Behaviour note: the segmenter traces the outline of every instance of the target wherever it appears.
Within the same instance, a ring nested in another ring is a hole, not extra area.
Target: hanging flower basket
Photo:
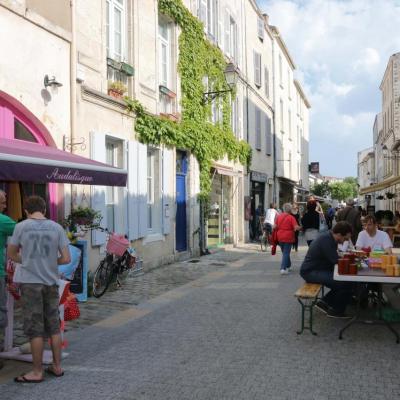
[[[99,228],[102,218],[101,213],[89,207],[84,208],[82,207],[78,207],[71,210],[71,213],[61,223],[64,228],[68,229],[69,232],[76,232],[79,226],[86,230]]]
[[[380,195],[375,198],[378,200],[383,200],[384,198],[384,196]]]
[[[387,199],[393,199],[395,196],[395,194],[391,192],[386,192],[385,194]]]

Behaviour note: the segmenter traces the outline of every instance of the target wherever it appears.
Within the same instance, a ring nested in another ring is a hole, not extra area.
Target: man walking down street
[[[6,193],[0,189],[0,351],[3,351],[4,330],[7,325],[7,307],[6,303],[7,299],[5,275],[5,251],[4,253],[7,237],[12,235],[14,228],[16,223],[12,219],[5,215],[3,213],[6,208]],[[3,363],[0,359],[0,370],[3,366]]]
[[[328,315],[328,317],[337,318],[348,318],[345,313],[346,306],[350,303],[353,293],[353,285],[348,282],[341,282],[333,280],[333,275],[334,267],[338,260],[337,245],[343,243],[350,238],[352,231],[350,224],[344,221],[340,221],[331,230],[320,234],[311,244],[309,248],[300,270],[300,274],[305,281],[309,283],[319,283],[331,289],[321,300],[317,302],[316,307]]]
[[[270,208],[266,210],[266,215],[264,224],[269,238],[275,225],[275,223],[276,219],[279,214],[277,210],[276,209],[276,204],[272,203],[270,203]]]
[[[346,202],[346,207],[338,213],[336,219],[339,223],[339,221],[347,221],[350,225],[352,229],[352,233],[351,238],[353,245],[357,242],[358,234],[362,231],[361,216],[360,212],[354,206],[354,200],[349,198]]]
[[[20,274],[22,309],[24,321],[24,333],[30,340],[33,362],[33,370],[27,374],[16,377],[14,382],[25,383],[23,382],[36,383],[43,381],[42,359],[43,355],[44,338],[50,337],[53,357],[53,364],[46,369],[46,373],[59,377],[65,374],[61,368],[61,339],[58,306],[59,302],[58,291],[58,264],[66,264],[70,262],[70,256],[68,246],[68,240],[62,227],[58,224],[45,218],[46,208],[45,200],[38,196],[31,196],[25,200],[24,209],[28,219],[17,224],[12,237],[8,246],[9,257],[14,261],[22,264]]]

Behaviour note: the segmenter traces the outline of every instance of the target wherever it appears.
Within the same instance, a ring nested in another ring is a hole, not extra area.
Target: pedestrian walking
[[[301,220],[301,224],[305,234],[305,238],[308,246],[315,240],[318,235],[319,231],[320,221],[320,214],[316,211],[317,203],[316,201],[311,199],[307,203],[307,210]]]
[[[283,211],[276,219],[277,239],[282,251],[282,258],[280,270],[281,275],[285,275],[289,273],[291,268],[291,263],[290,254],[293,244],[295,241],[295,231],[299,230],[300,228],[291,212],[293,206],[289,203],[285,203],[283,206]]]
[[[22,383],[38,383],[43,381],[43,375],[42,364],[44,339],[48,337],[51,339],[51,346],[53,357],[53,364],[47,368],[46,372],[60,378],[64,373],[61,367],[61,347],[62,341],[60,333],[58,284],[59,275],[58,264],[66,264],[70,262],[70,255],[68,247],[69,242],[63,229],[59,224],[45,218],[46,208],[45,200],[38,196],[30,196],[25,200],[24,207],[27,219],[17,224],[8,246],[8,254],[13,261],[21,264],[20,274],[22,309],[24,324],[24,332],[30,341],[33,363],[33,370],[15,378],[15,382]]]
[[[4,329],[6,328],[8,319],[7,318],[7,299],[5,273],[5,256],[4,251],[7,239],[7,237],[12,235],[14,228],[16,223],[6,215],[2,214],[6,208],[7,202],[6,193],[0,189],[0,351],[3,351]],[[3,368],[3,363],[0,359],[0,368]]]
[[[298,206],[294,203],[292,207],[292,208],[291,212],[294,217],[296,221],[297,225],[300,225],[300,215]],[[298,252],[298,248],[299,236],[300,231],[296,229],[295,234],[295,241],[292,248],[296,251],[294,252]]]

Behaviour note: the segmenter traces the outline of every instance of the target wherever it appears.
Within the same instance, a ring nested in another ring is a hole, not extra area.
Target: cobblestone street
[[[41,385],[18,385],[11,382],[1,385],[2,399],[48,399],[50,393],[57,393],[57,399],[80,398],[85,392],[85,398],[108,399],[289,399],[315,400],[340,399],[393,399],[400,395],[400,384],[397,371],[399,348],[390,332],[384,327],[357,325],[347,330],[342,341],[338,341],[338,331],[345,322],[328,318],[315,311],[315,326],[318,336],[296,334],[300,321],[300,306],[292,295],[302,282],[297,271],[306,250],[303,246],[298,253],[291,253],[295,271],[287,276],[280,276],[278,263],[281,257],[262,253],[254,244],[242,249],[232,249],[201,258],[198,263],[185,262],[158,269],[126,282],[122,290],[107,293],[100,300],[92,299],[81,305],[82,318],[69,326],[67,337],[69,342],[68,357],[64,359],[65,376],[61,379],[47,378]]]

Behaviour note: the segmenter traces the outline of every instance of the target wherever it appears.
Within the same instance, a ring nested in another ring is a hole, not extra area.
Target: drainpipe
[[[76,79],[76,67],[77,63],[76,48],[76,24],[75,13],[76,7],[75,0],[70,0],[71,14],[71,31],[70,54],[70,136],[69,140],[70,146],[70,152],[73,153],[73,147],[74,139],[76,136],[76,111],[77,107],[76,102],[76,86],[77,88]],[[73,208],[72,191],[72,183],[70,186],[70,210],[66,210],[66,214]]]
[[[274,108],[273,117],[273,178],[274,184],[273,197],[273,201],[276,205],[278,196],[277,195],[277,158],[276,154],[277,150],[276,137],[276,111],[275,113],[276,105],[276,96],[275,73],[275,36],[273,33],[272,48],[272,69],[273,91],[273,110]]]

